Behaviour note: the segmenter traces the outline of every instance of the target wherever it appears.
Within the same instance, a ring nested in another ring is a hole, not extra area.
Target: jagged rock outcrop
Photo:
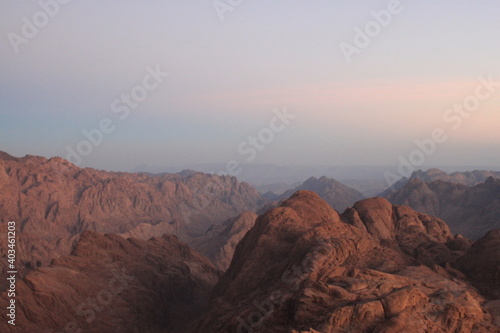
[[[5,319],[0,321],[0,331],[7,333],[21,333],[86,332],[93,333],[112,332],[129,333],[186,332],[188,324],[193,322],[206,308],[210,293],[220,274],[207,259],[192,250],[174,236],[165,236],[148,240],[128,239],[112,234],[104,235],[88,231],[82,234],[71,255],[54,260],[51,265],[32,271],[23,278],[18,278],[16,287],[17,301],[15,326],[8,325]],[[0,300],[1,309],[7,309],[7,297],[4,291]]]
[[[258,216],[252,212],[246,212],[236,217],[230,219],[219,225],[215,225],[210,228],[204,236],[194,240],[190,245],[196,250],[204,255],[211,260],[215,267],[223,271],[227,270],[231,262],[236,247],[239,242],[244,236],[253,226]]]
[[[491,311],[481,305],[486,301],[467,281],[465,275],[450,265],[469,250],[470,244],[460,236],[453,237],[445,223],[440,219],[416,212],[408,207],[391,205],[387,200],[380,198],[367,199],[357,203],[340,215],[316,194],[308,191],[299,191],[276,208],[259,217],[255,224],[238,245],[229,268],[219,281],[213,292],[209,311],[200,320],[196,332],[287,332],[319,332],[323,333],[346,332],[494,332],[498,331]]]
[[[335,209],[340,212],[344,211],[347,207],[351,207],[357,201],[364,199],[364,196],[358,191],[339,182],[334,179],[323,176],[319,178],[311,177],[302,184],[293,189],[284,192],[279,198],[282,199],[287,199],[294,193],[300,190],[305,190],[312,191],[316,193],[331,206]]]
[[[58,157],[49,159],[33,156],[18,158],[2,153],[0,157],[0,214],[2,218],[0,232],[5,232],[5,223],[9,220],[16,221],[19,238],[18,258],[21,264],[33,267],[40,263],[46,264],[53,258],[68,254],[73,243],[84,230],[91,230],[102,233],[117,233],[146,239],[166,233],[172,233],[187,241],[204,234],[210,225],[219,223],[245,211],[256,211],[264,202],[259,193],[248,184],[238,182],[236,177],[212,175],[193,172],[156,175],[107,172],[88,168],[82,169]],[[0,246],[0,257],[6,253],[4,247]]]
[[[490,230],[500,228],[500,179],[490,177],[483,183],[470,187],[464,185],[446,182],[440,180],[429,183],[427,183],[417,178],[411,180],[402,188],[396,192],[387,196],[388,200],[395,204],[407,205],[418,211],[439,217],[446,221],[453,232],[461,234],[466,237],[475,240],[481,237]]]

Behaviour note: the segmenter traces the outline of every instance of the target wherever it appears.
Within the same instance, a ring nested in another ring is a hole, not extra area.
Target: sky
[[[234,170],[241,163],[289,165],[398,165],[403,160],[419,165],[471,165],[500,166],[500,122],[500,26],[498,1],[415,1],[222,0],[116,1],[52,0],[32,1],[2,0],[0,6],[0,149],[16,156],[32,155],[61,156],[81,166],[120,171],[134,170],[138,165],[171,166],[200,163],[229,163]]]

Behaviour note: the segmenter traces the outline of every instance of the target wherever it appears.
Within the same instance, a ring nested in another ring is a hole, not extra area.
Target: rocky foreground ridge
[[[259,217],[255,225],[238,245],[230,267],[218,282],[213,292],[209,311],[204,314],[195,332],[426,332],[499,332],[498,294],[483,295],[470,282],[477,278],[485,285],[481,287],[498,293],[500,258],[496,255],[487,262],[479,265],[484,248],[497,248],[500,243],[496,231],[471,247],[471,242],[459,236],[454,237],[443,220],[416,212],[407,206],[393,206],[386,199],[376,198],[361,201],[340,215],[313,192],[300,191],[276,208]]]

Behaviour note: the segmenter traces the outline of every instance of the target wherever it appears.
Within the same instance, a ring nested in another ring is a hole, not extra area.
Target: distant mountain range
[[[473,186],[483,182],[489,177],[500,178],[500,171],[493,171],[479,170],[460,172],[447,173],[439,169],[433,168],[425,171],[421,170],[414,171],[409,178],[403,178],[380,194],[380,196],[386,197],[392,193],[397,191],[403,187],[412,179],[419,179],[427,183],[439,180],[469,186]]]
[[[343,181],[353,179],[378,179],[385,180],[383,173],[391,167],[389,166],[299,166],[281,165],[250,163],[241,163],[241,172],[237,175],[240,180],[247,182],[255,186],[274,184],[280,183],[291,184],[302,182],[312,176],[317,177],[325,176]],[[161,173],[166,171],[171,172],[178,172],[182,170],[189,169],[196,170],[208,173],[223,173],[226,169],[226,163],[214,163],[210,164],[191,164],[174,167],[141,165],[135,168],[133,172],[142,172]]]
[[[441,218],[447,222],[454,233],[458,233],[468,238],[475,240],[481,237],[488,231],[500,227],[500,173],[488,171],[457,172],[449,174],[437,169],[432,169],[425,172],[420,171],[413,173],[410,180],[402,180],[393,187],[381,194],[394,204],[407,205],[418,211],[430,214]]]
[[[251,163],[241,163],[241,171],[237,175],[239,180],[247,182],[258,189],[262,194],[271,191],[277,194],[281,194],[286,190],[294,188],[305,180],[311,177],[319,178],[323,176],[335,179],[352,188],[354,188],[362,193],[367,197],[372,197],[383,191],[387,188],[387,182],[384,173],[388,170],[393,170],[396,166],[372,166],[350,165],[326,166],[314,165],[308,166],[282,165]],[[174,167],[141,165],[136,167],[133,171],[138,172],[164,173],[165,172],[176,173],[186,169],[197,170],[201,172],[220,174],[226,172],[226,163],[212,163],[208,164],[190,164]],[[442,166],[441,169],[447,172],[474,170],[495,170],[500,171],[500,167],[495,168],[482,166]]]
[[[494,171],[478,170],[463,172],[459,172],[447,173],[442,170],[433,168],[435,169],[429,169],[425,171],[420,170],[416,171],[412,174],[411,178],[417,178],[427,183],[435,181],[440,180],[452,183],[460,184],[468,186],[474,186],[484,182],[491,177],[496,178],[500,178],[500,171]]]

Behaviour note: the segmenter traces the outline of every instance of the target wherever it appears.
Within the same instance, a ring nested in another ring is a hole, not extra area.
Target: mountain
[[[383,192],[379,194],[379,196],[386,197],[402,188],[412,179],[419,179],[426,183],[428,183],[440,180],[452,183],[465,185],[471,187],[484,182],[490,177],[496,178],[500,178],[500,171],[493,171],[479,170],[460,172],[447,173],[444,171],[436,168],[432,168],[425,171],[421,170],[414,171],[409,178],[403,178],[401,179]]]
[[[395,204],[407,205],[418,211],[436,216],[441,218],[447,222],[453,232],[461,234],[468,238],[475,240],[481,237],[490,230],[500,228],[500,179],[491,177],[484,182],[471,187],[455,183],[452,183],[440,180],[427,183],[417,178],[412,179],[403,187],[397,191],[388,195],[388,200]]]
[[[155,175],[135,173],[109,172],[87,168],[82,169],[58,157],[47,159],[43,157],[29,156],[17,158],[2,152],[0,156],[0,214],[2,218],[0,232],[6,233],[6,221],[16,221],[18,233],[18,258],[21,264],[29,268],[49,263],[52,258],[69,254],[71,247],[83,231],[90,230],[102,233],[117,233],[146,239],[166,233],[174,234],[184,241],[203,235],[211,225],[220,223],[245,211],[255,211],[266,202],[256,190],[248,184],[239,182],[235,177],[212,175],[188,171],[178,174],[165,174]],[[0,256],[5,256],[5,245],[0,247]]]
[[[11,326],[4,320],[0,320],[0,331],[7,333],[87,332],[92,333],[112,332],[135,333],[181,333],[186,331],[188,323],[192,322],[206,309],[211,291],[220,274],[208,260],[192,250],[174,236],[165,236],[148,240],[126,239],[114,234],[104,235],[89,231],[84,231],[71,254],[55,260],[49,266],[33,270],[16,281],[16,326]],[[7,292],[3,291],[0,300],[1,308],[5,310],[7,306]],[[5,285],[5,278],[0,282]]]
[[[289,198],[294,193],[300,190],[306,190],[315,192],[336,210],[341,212],[352,205],[365,197],[358,191],[339,182],[334,179],[323,176],[318,179],[313,176],[294,189],[289,190],[283,193],[279,198],[284,199]],[[272,199],[269,196],[268,199]]]
[[[236,217],[229,219],[222,224],[212,226],[203,237],[195,239],[191,244],[193,248],[204,255],[211,260],[215,267],[223,271],[227,270],[231,262],[237,244],[253,226],[258,216],[252,212],[246,212]]]
[[[447,173],[437,168],[433,168],[426,171],[420,170],[414,171],[410,178],[417,178],[422,180],[427,183],[439,180],[469,186],[474,186],[481,183],[485,182],[489,177],[500,178],[500,171],[473,170],[475,171],[459,172]]]
[[[452,266],[463,256],[471,253],[470,242],[459,236],[453,237],[446,224],[440,219],[417,212],[406,206],[393,206],[386,199],[374,198],[360,201],[341,215],[316,194],[308,191],[299,191],[290,198],[258,218],[254,226],[238,244],[231,265],[218,282],[212,294],[209,309],[199,321],[196,332],[271,332],[275,333],[336,332],[497,332],[499,328],[494,323],[496,312],[491,299],[486,299],[469,282],[465,274]]]

